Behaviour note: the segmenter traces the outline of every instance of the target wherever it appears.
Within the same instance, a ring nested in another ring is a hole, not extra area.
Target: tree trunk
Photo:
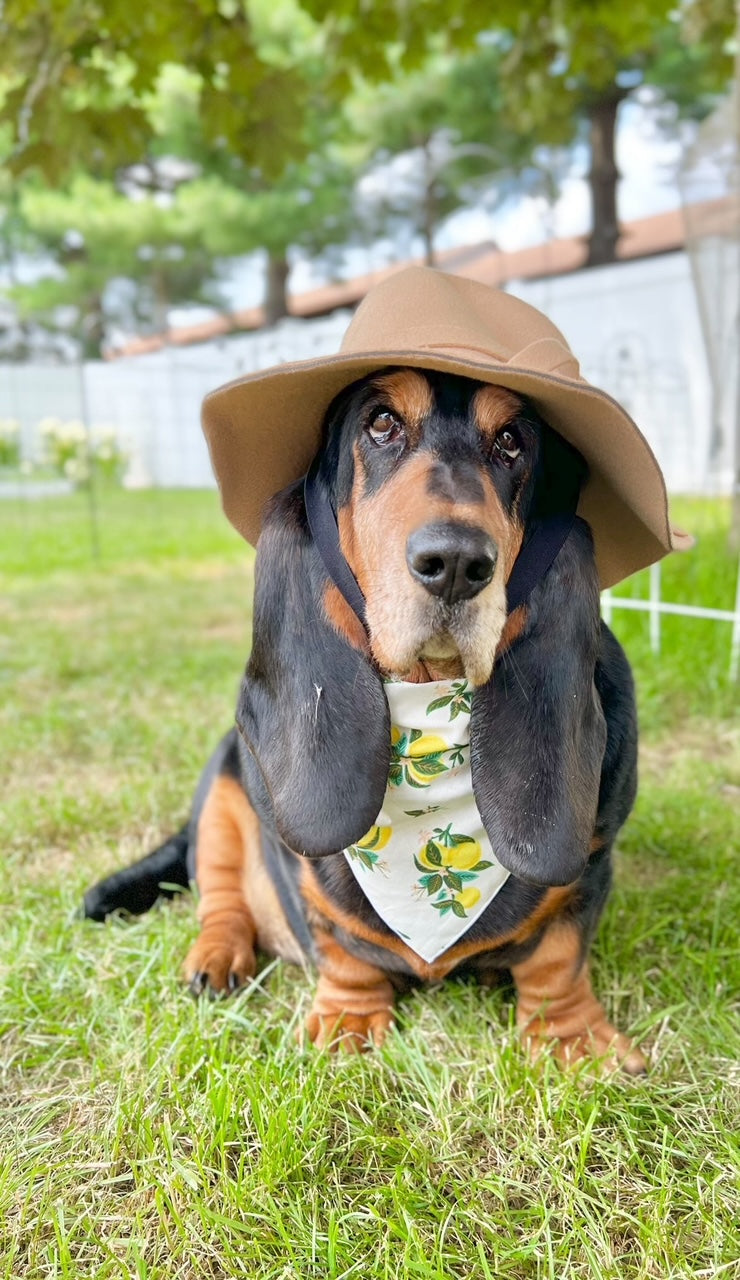
[[[740,553],[740,369],[736,369],[735,377],[735,474],[732,478],[732,507],[730,525],[730,549]],[[736,318],[737,338],[740,338],[740,311]],[[740,26],[740,17],[736,19]],[[740,62],[740,49],[738,57]]]
[[[167,343],[169,331],[169,312],[170,302],[168,284],[164,273],[159,267],[155,265],[152,272],[152,287],[154,303],[154,333],[160,335]]]
[[[589,109],[589,124],[591,159],[591,166],[588,178],[591,193],[592,213],[592,228],[588,243],[587,267],[613,262],[616,257],[616,248],[620,234],[617,215],[617,184],[619,176],[615,160],[615,142],[617,118],[619,106],[626,94],[614,89],[610,94],[595,101]]]
[[[102,294],[95,293],[86,298],[85,309],[80,332],[81,346],[81,355],[83,360],[96,360],[102,358],[106,332],[105,314],[103,306]]]
[[[424,185],[422,201],[422,221],[421,232],[424,244],[424,261],[427,266],[434,266],[435,262],[434,241],[437,220],[436,215],[436,173],[428,139],[423,145],[424,164],[423,181]]]
[[[434,234],[436,229],[436,222],[434,204],[434,188],[433,184],[425,191],[422,234],[424,245],[424,261],[426,266],[435,266]]]
[[[265,299],[263,304],[266,325],[272,325],[289,314],[287,294],[287,283],[290,267],[285,254],[268,253],[268,258],[266,276],[266,290]]]

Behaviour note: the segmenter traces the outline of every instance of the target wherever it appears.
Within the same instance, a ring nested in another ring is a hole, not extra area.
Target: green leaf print
[[[452,695],[446,695],[446,696],[436,699],[429,704],[426,709],[426,714],[428,715],[435,710],[442,709],[450,704],[452,700]]]
[[[427,715],[436,710],[440,710],[446,707],[450,709],[449,719],[453,720],[462,712],[471,714],[472,692],[469,688],[466,680],[453,682],[450,693],[432,701],[427,707],[426,711]]]
[[[444,916],[451,911],[457,918],[467,918],[467,914],[463,906],[455,899],[450,898],[435,902],[431,904],[435,909],[439,910],[441,916]]]
[[[358,861],[367,869],[372,871],[379,860],[379,855],[367,849],[356,846],[348,846],[346,852],[352,859]]]
[[[433,778],[447,771],[447,766],[439,759],[440,753],[426,757],[422,757],[414,761],[413,770],[423,777]]]
[[[441,866],[443,861],[442,855],[434,841],[429,841],[426,845],[424,850],[425,856],[431,865],[437,867]]]

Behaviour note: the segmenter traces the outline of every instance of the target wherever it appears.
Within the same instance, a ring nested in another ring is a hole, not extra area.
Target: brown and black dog
[[[522,545],[549,515],[573,506],[586,470],[582,457],[544,422],[530,401],[508,390],[457,376],[394,368],[353,383],[330,406],[314,475],[337,515],[341,550],[365,597],[365,626],[328,576],[307,523],[302,482],[271,500],[257,548],[253,647],[239,695],[236,724],[205,767],[188,826],[145,859],[95,886],[85,897],[85,914],[98,921],[117,908],[146,911],[164,886],[197,881],[201,932],[186,960],[186,977],[194,994],[234,991],[254,975],[257,950],[318,967],[319,980],[306,1031],[315,1044],[356,1048],[380,1042],[393,1020],[394,993],[415,983],[471,972],[488,981],[496,970],[510,971],[518,996],[518,1021],[535,1054],[550,1042],[563,1060],[606,1055],[634,1073],[644,1070],[643,1056],[611,1024],[591,988],[586,956],[611,883],[611,849],[636,791],[636,720],[631,673],[621,647],[599,617],[599,585],[589,527],[577,518],[555,561],[518,608],[507,610],[507,581]],[[511,876],[463,937],[429,964],[378,917],[340,853],[373,827],[388,783],[391,741],[384,675],[417,682],[464,676],[472,686],[471,761],[476,801],[493,849]]]

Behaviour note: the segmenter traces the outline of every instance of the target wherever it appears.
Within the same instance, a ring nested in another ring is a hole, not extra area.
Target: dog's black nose
[[[452,604],[473,598],[492,580],[497,560],[497,548],[487,533],[479,527],[451,521],[427,524],[414,531],[407,540],[406,555],[407,563],[412,576],[431,594]]]

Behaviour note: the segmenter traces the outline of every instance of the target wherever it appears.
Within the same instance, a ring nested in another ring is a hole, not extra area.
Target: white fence
[[[561,327],[581,361],[585,376],[612,393],[634,416],[656,452],[672,492],[712,495],[729,492],[732,472],[732,424],[725,422],[720,451],[711,457],[711,391],[688,259],[682,252],[534,281],[512,282],[508,289],[543,309]],[[0,365],[0,416],[22,421],[24,450],[31,455],[35,426],[43,417],[82,418],[93,424],[114,424],[133,455],[131,482],[171,487],[212,485],[213,481],[200,426],[200,405],[204,395],[214,387],[237,376],[278,363],[336,351],[349,318],[347,311],[312,321],[287,320],[271,330],[110,362],[88,362],[81,367]]]
[[[734,610],[722,610],[696,605],[665,602],[661,596],[661,563],[651,565],[649,576],[650,586],[649,600],[615,596],[610,589],[603,591],[601,599],[601,611],[604,619],[610,626],[614,608],[649,613],[650,647],[656,655],[661,649],[661,617],[666,614],[680,616],[690,619],[703,619],[732,624],[730,644],[729,675],[731,681],[736,681],[740,672],[740,555],[738,561]]]
[[[205,394],[225,381],[282,362],[337,350],[350,316],[346,311],[312,322],[289,320],[271,330],[184,348],[170,347],[155,354],[106,362],[86,362],[82,365],[0,365],[0,416],[20,421],[23,456],[35,456],[37,425],[44,418],[79,419],[91,426],[112,424],[131,459],[129,482],[135,486],[182,487],[210,487],[215,484],[200,423],[200,407]]]
[[[584,376],[612,394],[634,418],[649,441],[663,469],[670,492],[713,495],[730,492],[733,470],[735,388],[728,386],[718,424],[720,437],[712,457],[712,400],[711,383],[689,260],[683,251],[511,286],[517,295],[543,310],[562,330],[580,360]],[[738,379],[738,358],[733,370],[728,368],[728,381]]]

